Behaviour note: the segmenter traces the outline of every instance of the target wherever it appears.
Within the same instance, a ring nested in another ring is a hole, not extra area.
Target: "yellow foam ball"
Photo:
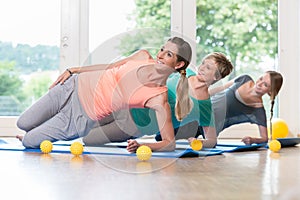
[[[278,118],[276,118],[272,120],[272,140],[274,140],[278,138],[283,138],[287,137],[289,132],[287,123],[282,119]],[[270,130],[269,131],[270,133]]]
[[[75,142],[71,144],[70,149],[71,153],[76,156],[80,155],[82,154],[84,149],[83,145],[79,142]]]
[[[193,150],[198,151],[202,149],[203,145],[201,140],[198,140],[196,139],[192,141],[190,145]]]
[[[138,159],[142,161],[146,161],[150,159],[152,155],[152,151],[151,148],[145,145],[143,145],[139,147],[138,148],[136,152],[136,155]]]
[[[273,152],[278,152],[281,148],[281,143],[277,140],[273,140],[271,141],[270,141],[268,145],[270,150]]]
[[[44,140],[40,145],[40,149],[43,153],[47,153],[46,154],[51,152],[53,148],[53,146],[52,142],[48,140]]]

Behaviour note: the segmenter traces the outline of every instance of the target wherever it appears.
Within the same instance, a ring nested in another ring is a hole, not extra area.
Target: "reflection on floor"
[[[70,154],[51,154],[31,153],[19,151],[0,151],[1,165],[0,163],[1,197],[5,199],[66,199],[165,199],[300,199],[300,146],[280,149],[279,153],[274,153],[265,148],[246,152],[225,153],[215,156],[192,158],[162,158],[152,157],[148,162],[141,162],[136,157],[120,156],[90,155],[74,156]],[[4,138],[12,142],[20,142],[13,138]]]

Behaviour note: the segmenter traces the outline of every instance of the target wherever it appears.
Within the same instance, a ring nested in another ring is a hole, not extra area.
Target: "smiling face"
[[[216,62],[211,58],[207,58],[209,59],[204,59],[201,64],[198,68],[198,72],[197,77],[200,81],[206,82],[209,86],[211,84],[216,80],[217,80],[215,76],[218,69]]]
[[[156,56],[157,62],[157,63],[162,64],[164,64],[171,67],[175,69],[182,67],[182,63],[178,61],[177,53],[178,51],[177,45],[169,41],[165,44],[165,45],[161,47],[160,51],[157,54],[157,58]]]
[[[267,93],[270,93],[271,87],[271,83],[270,74],[266,73],[265,74],[258,78],[258,79],[255,84],[255,92],[259,94],[263,95]]]

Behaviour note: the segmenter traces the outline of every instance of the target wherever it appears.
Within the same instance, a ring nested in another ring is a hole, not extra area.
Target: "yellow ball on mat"
[[[191,147],[194,151],[198,151],[202,149],[203,145],[201,140],[198,140],[196,139],[192,141],[190,145]]]
[[[138,148],[136,152],[136,155],[138,159],[142,161],[146,161],[150,159],[152,155],[152,151],[150,147],[143,145],[139,147]]]
[[[47,153],[46,154],[51,152],[53,147],[53,146],[52,142],[48,140],[44,140],[40,145],[40,149],[43,153]]]
[[[82,154],[84,149],[82,144],[79,142],[75,142],[71,144],[70,149],[70,150],[73,155],[77,156]]]
[[[278,152],[281,148],[281,143],[277,140],[273,140],[269,142],[269,146],[268,144],[270,150],[274,152]]]

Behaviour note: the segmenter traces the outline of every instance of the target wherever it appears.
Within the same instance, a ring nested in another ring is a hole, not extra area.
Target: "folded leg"
[[[70,77],[65,84],[56,86],[50,90],[36,102],[26,110],[22,113],[18,119],[17,124],[18,128],[27,132],[36,127],[37,127],[43,123],[51,118],[59,112],[69,100],[74,88],[74,79]]]
[[[106,143],[115,142],[121,142],[134,138],[139,135],[139,133],[134,122],[133,121],[128,110],[119,110],[121,111],[114,112],[114,113],[95,124],[94,128],[89,132],[87,136],[83,137],[83,142],[88,146],[98,146],[102,145]]]

